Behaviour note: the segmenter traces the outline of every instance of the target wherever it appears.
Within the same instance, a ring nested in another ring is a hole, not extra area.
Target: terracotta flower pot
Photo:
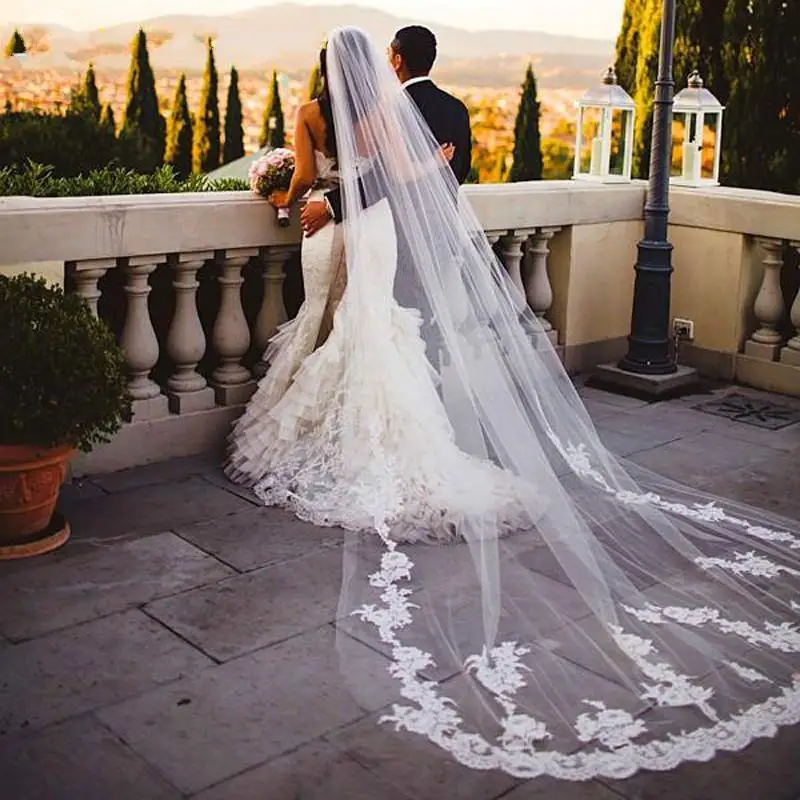
[[[51,526],[60,489],[66,475],[68,463],[75,452],[71,446],[48,449],[25,446],[0,445],[0,558],[13,558],[45,552],[63,544],[69,534],[69,527],[64,523],[56,530]]]

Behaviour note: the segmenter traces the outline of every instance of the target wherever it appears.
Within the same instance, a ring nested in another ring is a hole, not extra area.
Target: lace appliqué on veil
[[[753,704],[723,719],[713,705],[714,693],[659,658],[652,641],[612,625],[611,633],[620,650],[635,664],[643,676],[640,699],[660,707],[696,706],[712,724],[658,738],[643,720],[624,709],[608,708],[602,699],[586,698],[584,702],[595,711],[578,714],[572,726],[577,740],[591,746],[569,754],[546,748],[553,735],[544,723],[519,710],[513,696],[526,685],[524,657],[532,651],[518,642],[508,641],[465,659],[463,668],[490,693],[502,710],[499,734],[493,742],[476,732],[466,731],[456,703],[444,695],[437,683],[422,679],[419,673],[435,664],[432,654],[402,644],[401,633],[413,623],[413,591],[400,585],[411,580],[413,562],[389,540],[378,571],[371,575],[370,585],[381,589],[380,604],[365,605],[352,613],[375,626],[382,641],[392,646],[391,674],[401,682],[401,695],[413,705],[397,705],[380,721],[425,736],[470,768],[481,769],[497,768],[522,779],[545,775],[568,780],[629,777],[640,769],[668,770],[687,760],[708,761],[718,750],[739,751],[756,738],[773,736],[779,726],[800,723],[800,675],[791,676],[791,685],[778,687],[770,698]],[[675,622],[693,628],[709,626],[724,634],[740,637],[751,645],[786,653],[800,653],[800,633],[790,623],[765,623],[762,629],[743,621],[726,618],[717,609],[648,605],[643,608],[622,607],[633,618],[654,626]],[[590,477],[624,503],[647,504],[693,519],[724,521],[746,530],[755,539],[783,543],[796,550],[800,542],[788,532],[771,530],[731,516],[713,503],[691,507],[665,501],[657,495],[615,492],[591,464],[584,447],[563,447],[557,445],[576,473]],[[751,552],[728,559],[711,559],[697,564],[705,569],[717,568],[769,577],[788,571]],[[771,680],[754,668],[730,660],[724,663],[740,680],[752,684],[772,684]],[[649,741],[637,742],[647,734]]]

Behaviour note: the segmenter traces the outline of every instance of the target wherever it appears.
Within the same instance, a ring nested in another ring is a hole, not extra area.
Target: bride
[[[470,768],[503,770],[522,779],[546,774],[570,780],[628,776],[642,768],[665,770],[687,760],[709,760],[717,750],[737,750],[800,719],[799,631],[800,539],[783,521],[751,509],[721,503],[622,462],[605,449],[547,337],[493,254],[430,131],[367,35],[353,27],[333,31],[320,59],[326,89],[320,102],[301,111],[296,134],[298,169],[284,204],[337,183],[342,191],[345,221],[302,243],[307,302],[296,319],[279,332],[267,353],[271,368],[233,431],[227,471],[232,479],[250,485],[266,504],[289,508],[306,521],[345,528],[344,581],[337,621],[337,643],[345,675],[355,693],[373,698],[381,677],[363,676],[363,642],[387,655],[399,700],[381,720],[425,736]]]

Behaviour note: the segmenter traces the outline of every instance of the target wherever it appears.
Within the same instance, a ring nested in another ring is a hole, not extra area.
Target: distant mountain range
[[[416,20],[404,20],[381,11],[359,6],[312,6],[284,3],[222,16],[167,16],[82,33],[49,24],[19,26],[31,51],[26,63],[30,69],[82,69],[91,60],[99,71],[123,70],[128,67],[130,42],[140,24],[147,32],[152,63],[155,69],[197,71],[203,69],[206,37],[213,36],[218,65],[225,70],[233,63],[241,70],[262,70],[274,67],[287,71],[308,70],[327,31],[339,25],[358,25],[373,35],[379,43],[388,42],[397,28]],[[438,73],[441,80],[470,85],[507,85],[521,81],[520,67],[528,60],[534,60],[546,86],[586,85],[588,72],[601,74],[615,48],[611,41],[588,39],[530,31],[497,30],[473,32],[440,25],[431,25],[438,37],[440,54]],[[4,42],[11,34],[12,26],[0,31]]]

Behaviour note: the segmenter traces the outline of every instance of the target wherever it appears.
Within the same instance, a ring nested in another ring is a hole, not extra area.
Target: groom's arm
[[[343,221],[343,214],[341,188],[337,187],[325,193],[325,199],[328,210],[329,213],[337,225]]]
[[[459,184],[464,184],[471,170],[472,154],[472,137],[468,110],[463,104],[459,103],[459,113],[454,128],[453,142],[455,150],[451,163],[451,167]]]

